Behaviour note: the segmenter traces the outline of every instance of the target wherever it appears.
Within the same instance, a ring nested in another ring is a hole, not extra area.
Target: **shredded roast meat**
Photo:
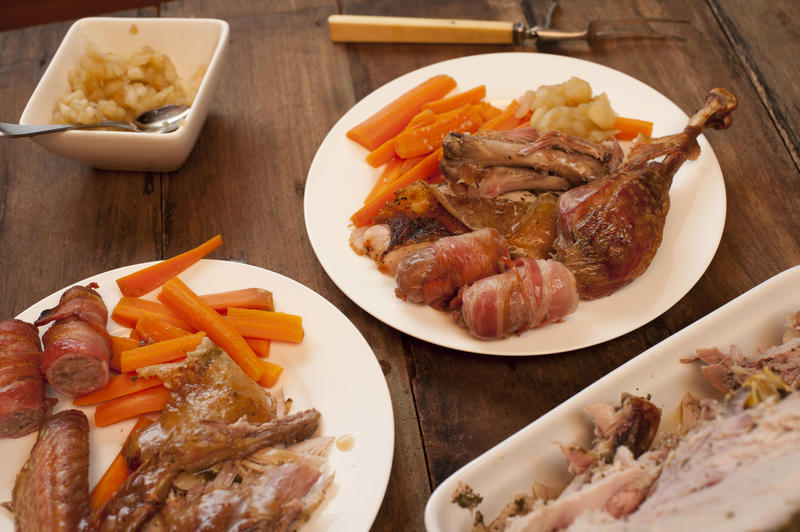
[[[702,371],[707,380],[716,388],[725,394],[736,390],[750,377],[766,367],[788,384],[794,388],[800,387],[800,337],[792,337],[783,344],[769,349],[749,354],[743,353],[741,349],[736,346],[731,346],[729,353],[724,355],[717,347],[711,348],[698,349],[694,356],[681,359],[684,363],[699,360],[706,364],[702,367]]]
[[[539,497],[535,492],[524,497],[513,513],[505,510],[487,526],[480,523],[473,530],[610,532],[709,530],[742,531],[793,529],[800,511],[800,391],[797,387],[796,371],[800,358],[799,339],[790,333],[782,344],[747,354],[734,345],[728,356],[715,349],[700,349],[695,356],[682,359],[683,363],[701,360],[706,378],[727,394],[722,400],[708,398],[699,400],[686,393],[681,402],[678,430],[655,437],[661,415],[656,407],[644,398],[623,394],[620,406],[598,403],[587,407],[595,422],[593,448],[586,450],[575,444],[560,444],[574,479],[554,498]],[[783,378],[794,379],[792,387]],[[797,326],[789,320],[790,330]]]

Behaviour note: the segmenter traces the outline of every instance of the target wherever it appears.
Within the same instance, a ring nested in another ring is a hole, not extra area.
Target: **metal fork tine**
[[[678,40],[685,41],[686,37],[678,35],[655,32],[627,32],[610,31],[606,32],[600,32],[593,34],[589,34],[588,39],[590,43],[593,40],[604,40],[619,39],[636,38],[643,39],[666,40]]]
[[[597,19],[589,22],[584,30],[572,31],[552,29],[552,19],[560,0],[552,0],[546,15],[543,25],[529,28],[523,33],[523,38],[529,38],[537,42],[546,42],[583,40],[590,43],[596,40],[611,39],[640,38],[663,40],[687,40],[683,36],[653,31],[633,31],[622,29],[604,29],[616,25],[633,25],[654,23],[679,24],[688,24],[688,20],[657,17],[629,17],[602,19]]]
[[[556,9],[557,9],[559,0],[553,0],[546,14],[546,15],[543,27],[546,28],[551,28],[552,23],[552,19]]]
[[[590,22],[587,29],[587,39],[590,43],[594,40],[609,39],[643,38],[647,39],[666,40],[686,40],[684,36],[653,31],[648,32],[638,31],[628,31],[620,29],[612,29],[604,30],[604,28],[617,25],[632,24],[634,25],[648,23],[688,23],[688,20],[648,17],[633,17],[629,18],[599,19]]]
[[[620,18],[598,19],[590,22],[590,24],[605,24],[612,23],[610,24],[618,23],[622,24],[631,23],[635,24],[638,23],[676,23],[685,24],[690,22],[689,20],[653,17],[631,17],[627,18]]]

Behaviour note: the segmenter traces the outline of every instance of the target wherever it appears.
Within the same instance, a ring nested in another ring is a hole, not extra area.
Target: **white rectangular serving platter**
[[[425,526],[431,532],[468,531],[473,521],[471,513],[450,501],[459,482],[464,482],[484,498],[478,508],[488,524],[517,493],[529,493],[533,482],[562,487],[569,479],[566,463],[556,443],[574,442],[588,446],[591,439],[592,421],[584,407],[599,400],[619,404],[620,395],[625,392],[647,397],[662,410],[662,430],[675,427],[679,401],[687,391],[698,397],[719,396],[703,379],[698,363],[685,364],[678,362],[680,358],[693,353],[697,348],[716,347],[727,353],[732,343],[740,346],[746,353],[759,348],[780,344],[786,316],[800,309],[800,266],[796,266],[773,277],[637,356],[464,466],[439,485],[428,501],[425,513]]]

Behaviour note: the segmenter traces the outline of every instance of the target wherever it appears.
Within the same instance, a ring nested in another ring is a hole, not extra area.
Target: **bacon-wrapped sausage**
[[[89,460],[89,425],[85,414],[77,410],[65,410],[45,419],[28,459],[17,476],[12,495],[11,508],[14,512],[15,528],[20,531],[75,531],[83,529],[89,516],[89,487],[88,482]]]
[[[395,277],[397,283],[396,294],[399,298],[417,303],[424,303],[439,309],[445,308],[462,287],[485,277],[504,271],[510,259],[505,239],[492,227],[460,235],[441,238],[435,241],[431,245],[413,252],[407,256],[398,264]]]
[[[519,258],[514,261],[512,268],[503,273],[484,278],[463,289],[460,295],[462,306],[452,314],[456,320],[468,328],[472,335],[484,339],[498,339],[561,319],[575,310],[579,301],[575,279],[572,273],[560,263],[552,260],[536,260],[529,258]]]
[[[0,437],[19,437],[39,429],[42,422],[51,410],[52,402],[45,398],[45,383],[40,370],[41,344],[36,327],[21,320],[12,319],[0,322]]]
[[[108,313],[107,309],[100,295],[95,290],[97,283],[92,283],[85,287],[79,286],[71,287],[64,292],[57,307],[44,311],[35,324],[39,326],[54,321],[53,325],[43,335],[44,349],[41,365],[41,370],[50,385],[58,392],[72,396],[85,394],[103,387],[109,382],[109,362],[111,354],[111,339],[106,329]]]

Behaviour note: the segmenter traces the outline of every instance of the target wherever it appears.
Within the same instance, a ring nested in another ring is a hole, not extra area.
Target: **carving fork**
[[[491,44],[521,44],[527,41],[535,43],[584,40],[590,44],[602,39],[641,38],[665,40],[669,39],[686,40],[682,36],[651,31],[636,31],[612,29],[620,25],[638,25],[652,23],[685,23],[689,21],[663,18],[637,17],[608,19],[597,19],[589,22],[585,29],[574,31],[560,30],[551,28],[552,17],[559,0],[554,0],[548,11],[544,25],[527,27],[519,23],[488,21],[399,17],[347,15],[332,15],[328,18],[331,40],[335,42],[454,43]]]

